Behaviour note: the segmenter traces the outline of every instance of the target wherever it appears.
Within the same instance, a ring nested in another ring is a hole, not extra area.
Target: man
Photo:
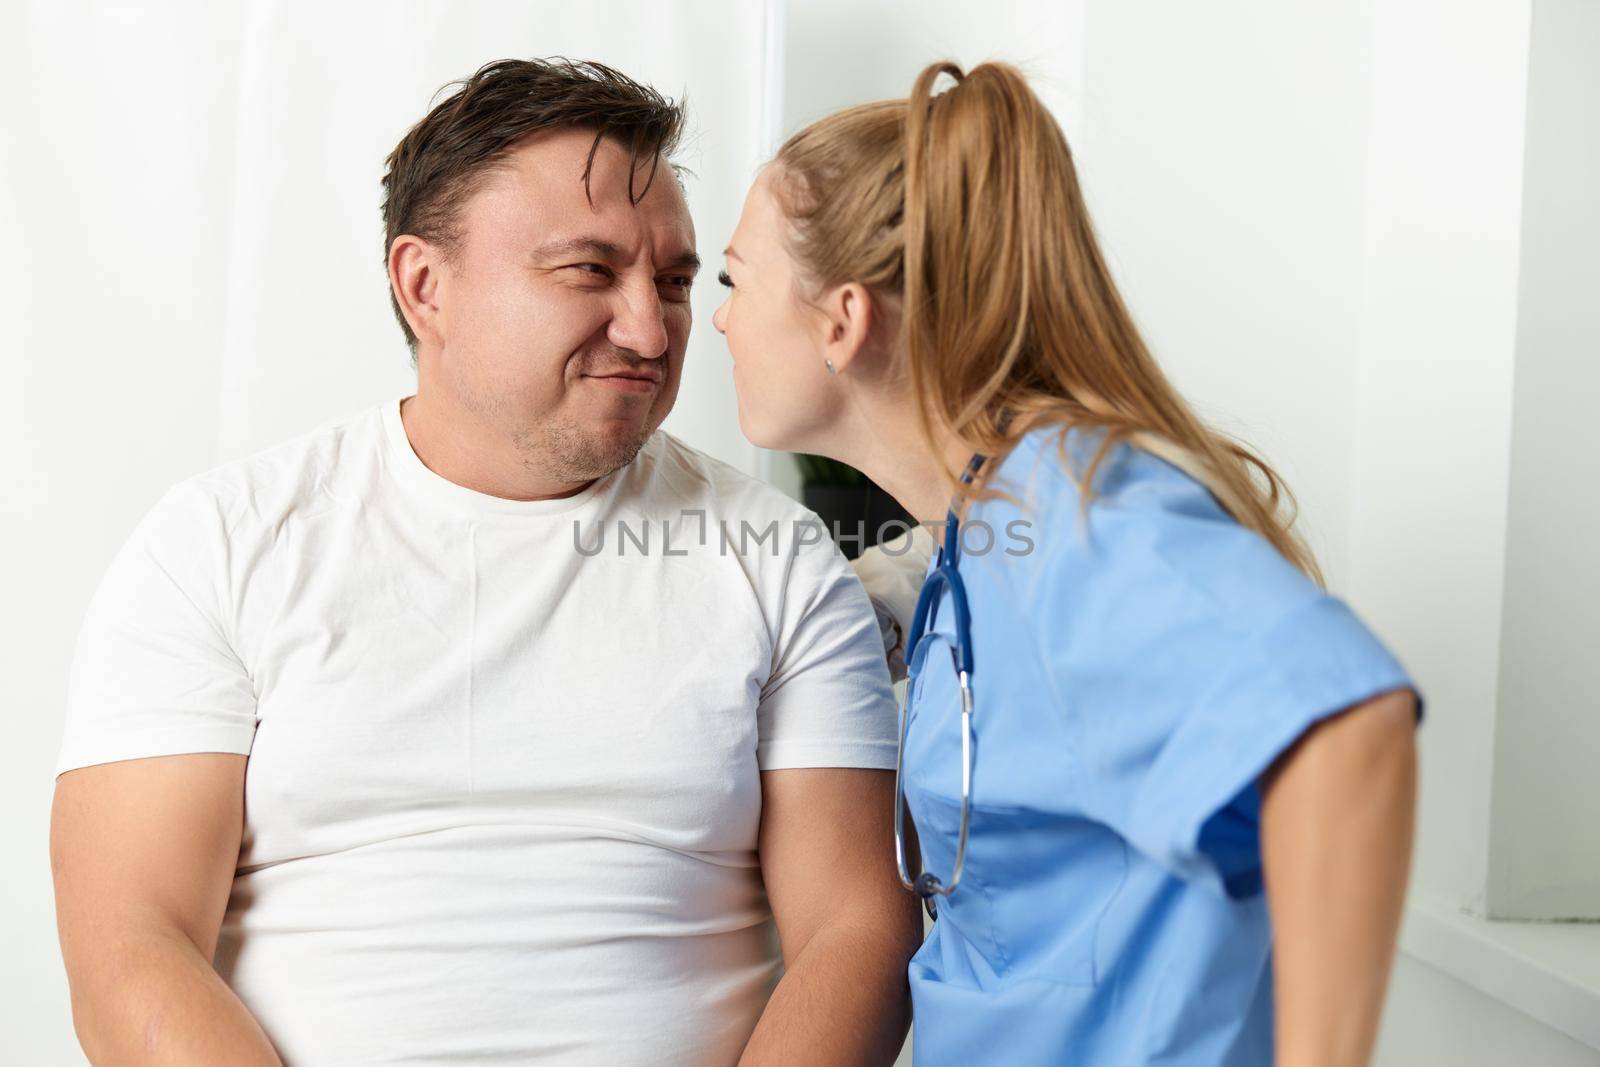
[[[693,225],[669,163],[682,115],[655,92],[599,65],[506,61],[484,67],[412,130],[390,156],[384,209],[391,294],[418,367],[417,394],[180,483],[143,519],[91,602],[75,661],[51,836],[59,921],[79,1037],[95,1062],[273,1064],[604,1062],[608,1064],[869,1063],[891,1060],[907,1026],[905,965],[921,934],[912,898],[897,887],[890,858],[894,716],[874,610],[837,551],[787,498],[657,431],[678,390],[697,262]]]

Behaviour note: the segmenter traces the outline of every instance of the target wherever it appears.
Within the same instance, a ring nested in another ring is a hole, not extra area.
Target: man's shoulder
[[[741,519],[768,521],[807,520],[816,518],[812,511],[776,487],[688,444],[670,433],[658,429],[647,453],[653,466],[648,483],[661,504],[668,506],[703,507],[735,522]]]
[[[382,436],[381,413],[378,406],[343,415],[279,443],[217,465],[183,479],[170,487],[156,509],[183,512],[192,518],[199,512],[220,516],[230,529],[248,517],[272,521],[321,497],[347,495],[352,479],[361,479],[363,470],[374,466]]]

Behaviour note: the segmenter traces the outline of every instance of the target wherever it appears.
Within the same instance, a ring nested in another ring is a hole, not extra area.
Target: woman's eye
[[[730,288],[734,288],[734,283],[726,270],[723,270],[718,273],[717,279],[721,285]]]

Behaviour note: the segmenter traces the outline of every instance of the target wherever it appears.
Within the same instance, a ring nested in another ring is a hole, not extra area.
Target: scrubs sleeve
[[[1387,691],[1412,685],[1404,669],[1343,602],[1325,594],[1258,535],[1233,522],[1199,484],[1153,457],[1137,452],[1119,467],[1085,523],[1061,509],[1052,516],[1053,547],[1041,536],[1041,564],[1033,590],[1041,658],[1068,729],[1078,807],[1180,877],[1213,885],[1233,898],[1251,896],[1261,890],[1258,777],[1314,723]],[[1077,512],[1076,492],[1062,495]]]

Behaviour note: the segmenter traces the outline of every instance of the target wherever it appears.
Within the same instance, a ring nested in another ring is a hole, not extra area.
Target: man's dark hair
[[[577,62],[559,58],[526,60],[504,59],[488,63],[470,77],[449,84],[457,88],[407,133],[386,159],[383,209],[385,262],[396,237],[409,233],[441,246],[449,257],[460,240],[457,210],[521,140],[538,132],[566,129],[592,130],[596,134],[582,175],[587,197],[594,156],[603,138],[611,138],[631,151],[629,197],[637,204],[655,178],[657,162],[676,150],[684,125],[684,109],[653,89],[593,60]],[[392,307],[413,352],[418,342],[391,290]],[[647,158],[650,171],[635,196],[634,175]]]

